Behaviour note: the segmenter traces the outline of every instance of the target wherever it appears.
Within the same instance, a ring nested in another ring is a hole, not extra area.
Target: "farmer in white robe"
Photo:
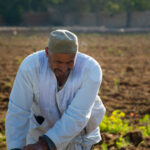
[[[105,108],[98,94],[99,89],[102,79],[102,72],[98,63],[92,58],[82,53],[78,52],[78,37],[73,33],[66,30],[56,30],[52,32],[51,31],[47,47],[43,50],[30,55],[24,60],[20,66],[11,92],[9,101],[8,110],[6,118],[6,134],[7,150],[21,150],[19,149],[27,150],[90,150],[93,144],[98,143],[101,139],[99,125],[102,120],[105,113]]]

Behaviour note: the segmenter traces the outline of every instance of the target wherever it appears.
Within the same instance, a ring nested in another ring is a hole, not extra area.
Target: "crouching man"
[[[9,102],[8,110],[6,118],[6,135],[7,149],[10,150],[63,150],[90,150],[93,144],[98,143],[101,139],[99,125],[102,120],[105,113],[105,108],[98,94],[99,88],[102,81],[102,72],[98,63],[91,57],[78,51],[78,39],[75,34],[67,30],[56,30],[51,32],[49,37],[48,46],[43,50],[30,55],[24,60],[20,66],[11,92]]]

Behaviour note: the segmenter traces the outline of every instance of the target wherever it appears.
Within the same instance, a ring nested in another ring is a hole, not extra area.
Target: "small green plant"
[[[4,136],[1,132],[0,134],[0,142],[5,143],[6,141],[6,139],[5,134]]]
[[[130,144],[129,140],[124,138],[121,136],[120,137],[116,142],[116,147],[119,149],[125,147],[126,147]]]
[[[2,123],[6,124],[5,123],[6,119],[5,116],[2,120]]]
[[[15,58],[15,59],[17,63],[17,65],[20,65],[22,63],[23,59],[24,58],[18,57]]]
[[[100,127],[101,131],[105,131],[106,133],[106,131],[110,133],[121,134],[128,133],[126,132],[132,130],[132,129],[131,125],[130,127],[128,122],[127,120],[123,120],[124,116],[125,118],[125,113],[120,111],[121,110],[115,110],[115,112],[114,110],[109,118],[106,114],[103,119],[103,120],[100,125]]]
[[[121,49],[117,49],[119,50],[116,50],[116,55],[119,56],[123,56],[123,53]]]
[[[140,119],[139,123],[140,121],[140,125],[141,126],[137,127],[140,131],[142,131],[143,136],[148,137],[146,136],[150,136],[150,115],[146,114],[143,119]]]
[[[101,150],[108,150],[108,145],[105,143],[104,142],[101,146]]]
[[[113,48],[111,47],[109,47],[108,50],[109,52],[113,52]]]
[[[116,92],[120,91],[119,90],[120,79],[116,79],[118,78],[114,79],[113,78],[114,90]]]

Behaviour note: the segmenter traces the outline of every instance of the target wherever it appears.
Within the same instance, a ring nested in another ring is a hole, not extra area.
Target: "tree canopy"
[[[59,8],[59,11],[68,12],[80,13],[85,12],[97,12],[95,13],[102,12],[107,12],[113,14],[123,12],[127,12],[127,13],[130,17],[130,14],[134,11],[139,11],[150,10],[150,1],[146,0],[10,0],[4,0],[6,1],[0,0],[0,14],[4,19],[7,24],[11,25],[16,24],[20,24],[20,23],[22,20],[22,15],[26,12],[32,11],[36,12],[35,11],[41,12],[42,11],[47,11],[49,7]]]

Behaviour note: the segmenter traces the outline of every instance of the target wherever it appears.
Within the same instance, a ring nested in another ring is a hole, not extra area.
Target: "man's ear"
[[[47,58],[48,56],[48,47],[45,47],[45,52]]]

